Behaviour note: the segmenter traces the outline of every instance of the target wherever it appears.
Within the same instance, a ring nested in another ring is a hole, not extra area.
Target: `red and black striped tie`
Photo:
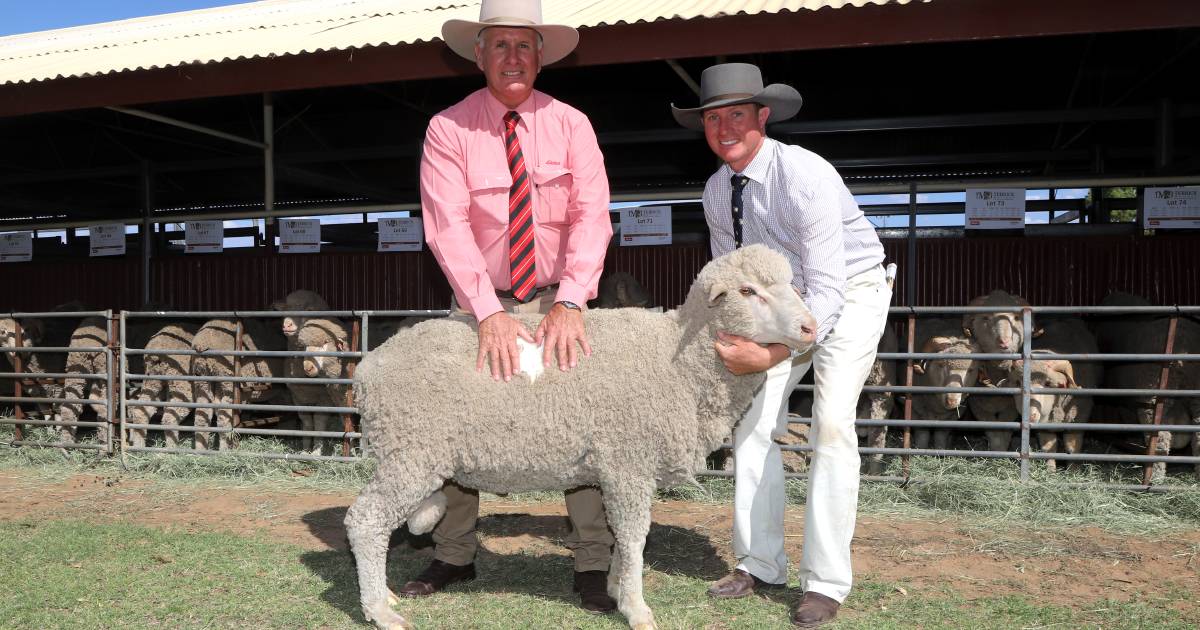
[[[509,111],[504,118],[506,129],[505,139],[507,158],[513,181],[510,191],[509,206],[510,223],[509,228],[511,276],[511,292],[516,300],[523,303],[529,301],[533,295],[536,287],[537,275],[534,251],[534,234],[529,179],[516,131],[516,125],[521,119],[515,111]]]

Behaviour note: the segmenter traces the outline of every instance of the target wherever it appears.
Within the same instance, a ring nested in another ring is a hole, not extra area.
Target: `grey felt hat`
[[[482,30],[491,27],[516,27],[533,29],[542,36],[542,65],[549,65],[567,56],[578,45],[579,33],[574,27],[554,24],[542,24],[541,0],[481,0],[479,21],[452,19],[445,22],[441,30],[443,39],[454,52],[471,61],[475,61],[475,39]]]
[[[677,122],[685,127],[696,130],[703,130],[702,112],[708,109],[744,103],[756,103],[770,108],[769,123],[793,118],[801,108],[803,100],[799,92],[790,86],[778,83],[769,85],[764,88],[760,70],[756,65],[741,63],[727,63],[711,66],[704,70],[701,76],[700,95],[701,106],[693,108],[680,108],[672,104],[672,112]]]

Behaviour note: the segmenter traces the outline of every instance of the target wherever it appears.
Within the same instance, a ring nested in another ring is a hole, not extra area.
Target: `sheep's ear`
[[[348,345],[345,340],[339,338],[336,341],[336,351],[343,352],[347,351]]]
[[[709,308],[717,306],[727,293],[727,288],[720,286],[715,286],[710,290],[709,303]]]
[[[1045,329],[1043,328],[1038,328],[1033,331],[1032,336],[1035,339],[1040,337],[1045,333]]]
[[[925,368],[925,363],[923,360],[922,362],[914,363],[912,367],[915,374],[925,375]]]

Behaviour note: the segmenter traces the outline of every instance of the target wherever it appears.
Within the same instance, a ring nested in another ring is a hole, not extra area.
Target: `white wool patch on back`
[[[523,339],[518,337],[516,341],[520,353],[519,366],[519,372],[526,374],[532,383],[544,372],[544,367],[542,359],[543,351],[543,344],[536,345],[528,342]]]

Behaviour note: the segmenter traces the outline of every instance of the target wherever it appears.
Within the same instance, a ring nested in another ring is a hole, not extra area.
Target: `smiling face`
[[[500,102],[510,109],[514,109],[529,97],[533,89],[534,81],[541,67],[542,59],[537,31],[526,28],[492,27],[482,31],[474,49],[478,67],[484,72],[489,90]]]
[[[746,103],[709,109],[704,111],[702,117],[706,139],[712,151],[736,172],[741,172],[747,167],[761,146],[765,137],[765,125],[771,111],[768,107],[750,103]]]

